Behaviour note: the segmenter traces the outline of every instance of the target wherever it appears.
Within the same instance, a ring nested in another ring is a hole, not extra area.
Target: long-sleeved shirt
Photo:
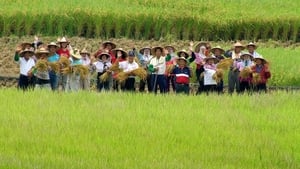
[[[216,72],[216,66],[215,64],[209,65],[211,64],[204,64],[204,85],[215,85],[217,84],[216,80],[213,79],[214,72],[215,74]]]
[[[100,73],[104,73],[108,68],[109,70],[109,66],[110,67],[113,65],[109,62],[97,61],[95,62],[94,63],[94,67],[95,65],[96,72]]]
[[[15,57],[15,61],[19,63],[20,67],[20,74],[25,75],[23,76],[27,76],[29,71],[35,66],[35,62],[33,58],[29,58],[27,61],[24,57]]]
[[[158,68],[158,71],[153,73],[153,74],[164,75],[166,70],[166,58],[162,56],[160,58],[154,57],[150,60],[150,64],[153,65],[154,68]]]
[[[268,70],[268,72],[266,71],[267,67],[266,65],[257,65],[257,64],[253,66],[252,65],[251,69],[253,73],[258,73],[260,76],[260,81],[259,83],[263,84],[267,83],[267,81],[271,76],[271,74]]]
[[[189,67],[185,66],[186,67],[181,67],[177,66],[173,69],[172,74],[176,75],[175,76],[175,82],[179,84],[189,84],[190,76],[191,78],[191,73]]]

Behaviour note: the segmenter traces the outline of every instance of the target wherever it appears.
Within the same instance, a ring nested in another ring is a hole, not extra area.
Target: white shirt
[[[105,71],[103,70],[107,70],[110,66],[111,67],[112,64],[110,62],[106,62],[98,61],[93,63],[95,64],[94,65],[96,69],[96,73],[97,72],[101,73]]]
[[[158,68],[158,72],[156,72],[153,74],[163,75],[165,74],[166,68],[166,64],[165,57],[161,56],[158,60],[157,57],[153,57],[150,62],[150,64],[152,64],[154,68]]]
[[[123,69],[124,72],[129,72],[138,68],[139,68],[138,64],[134,61],[131,63],[127,62],[129,61],[123,61],[125,62],[120,62],[119,64],[119,68]]]
[[[87,57],[85,58],[80,59],[82,60],[82,64],[85,66],[86,66],[90,65],[91,61],[90,58]]]
[[[217,83],[213,78],[214,73],[216,73],[216,71],[212,69],[205,69],[204,74],[204,85],[216,85]]]
[[[28,72],[32,69],[31,68],[35,66],[35,62],[34,59],[30,58],[26,61],[24,58],[25,57],[20,57],[18,62],[20,65],[20,74],[27,76]]]

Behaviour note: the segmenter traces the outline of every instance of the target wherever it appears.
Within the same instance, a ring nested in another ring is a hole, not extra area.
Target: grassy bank
[[[93,93],[50,93],[43,91],[25,92],[9,89],[1,90],[0,101],[1,112],[0,117],[0,168],[28,169],[35,168],[51,169],[56,168],[94,168],[127,169],[154,168],[159,169],[190,168],[194,169],[205,168],[281,168],[295,169],[300,167],[300,136],[299,128],[300,116],[294,108],[297,107],[300,95],[296,93],[275,92],[267,95],[237,96],[219,96],[215,95],[205,96],[178,96],[170,95],[160,96],[135,94]]]

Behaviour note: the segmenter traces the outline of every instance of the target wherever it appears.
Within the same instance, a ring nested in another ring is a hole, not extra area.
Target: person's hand
[[[270,72],[269,67],[267,65],[265,68],[265,72]]]
[[[192,40],[190,43],[189,49],[192,53],[193,49],[194,44]]]
[[[16,52],[19,53],[22,51],[22,46],[20,45],[19,44],[16,48]]]
[[[166,49],[163,50],[165,51],[163,51],[165,55],[168,55],[169,53],[170,52]]]

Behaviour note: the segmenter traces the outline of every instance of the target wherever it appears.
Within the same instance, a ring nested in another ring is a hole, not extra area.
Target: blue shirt
[[[48,58],[48,62],[52,62],[50,63],[57,62],[59,60],[60,56],[56,53],[55,54],[49,57]]]

